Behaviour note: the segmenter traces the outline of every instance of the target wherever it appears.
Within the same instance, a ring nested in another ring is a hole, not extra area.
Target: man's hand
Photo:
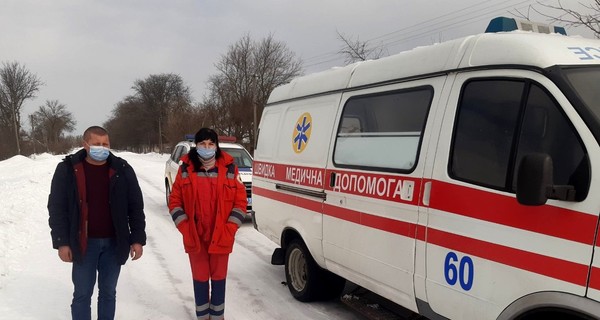
[[[71,262],[73,261],[71,248],[68,246],[60,246],[58,249],[58,254],[61,260],[65,262]]]
[[[141,244],[135,243],[130,246],[130,255],[132,258],[132,260],[136,260],[140,258],[142,256],[143,252],[143,247]]]

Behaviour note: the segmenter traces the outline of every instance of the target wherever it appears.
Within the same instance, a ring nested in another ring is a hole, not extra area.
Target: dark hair
[[[108,134],[107,130],[99,126],[91,126],[84,131],[83,136],[83,140],[87,142],[91,137],[91,134],[102,136],[108,135]]]
[[[215,143],[216,147],[215,159],[221,157],[221,150],[219,146],[218,139],[218,135],[215,130],[208,128],[204,127],[197,132],[194,137],[194,143],[201,142],[205,140],[209,140]],[[202,165],[198,154],[195,146],[189,151],[188,156],[194,166],[194,171],[199,171]]]

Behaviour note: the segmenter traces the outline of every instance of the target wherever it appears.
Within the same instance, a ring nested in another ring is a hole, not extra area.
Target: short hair
[[[99,126],[91,126],[84,131],[83,135],[83,139],[84,141],[88,141],[91,137],[91,134],[102,136],[108,135],[108,131],[105,129]]]

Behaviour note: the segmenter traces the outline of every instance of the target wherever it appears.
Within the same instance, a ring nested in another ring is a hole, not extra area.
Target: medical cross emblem
[[[292,144],[293,148],[296,153],[301,153],[305,149],[311,134],[312,128],[312,121],[311,117],[309,113],[303,113],[298,119],[295,125]]]

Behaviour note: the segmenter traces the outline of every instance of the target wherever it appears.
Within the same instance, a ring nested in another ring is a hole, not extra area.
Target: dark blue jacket
[[[83,172],[83,166],[87,153],[83,148],[76,153],[67,156],[57,166],[52,181],[48,203],[49,217],[53,247],[56,249],[61,246],[67,245],[71,247],[74,261],[81,261],[82,255],[82,248],[86,248],[87,238],[86,229],[87,209],[84,203],[85,195],[85,178]],[[120,264],[124,264],[128,258],[131,244],[138,243],[142,245],[146,244],[145,221],[145,215],[143,209],[143,197],[133,168],[123,159],[115,156],[111,153],[107,159],[110,175],[110,190],[109,195],[110,209],[116,237],[118,259]]]

